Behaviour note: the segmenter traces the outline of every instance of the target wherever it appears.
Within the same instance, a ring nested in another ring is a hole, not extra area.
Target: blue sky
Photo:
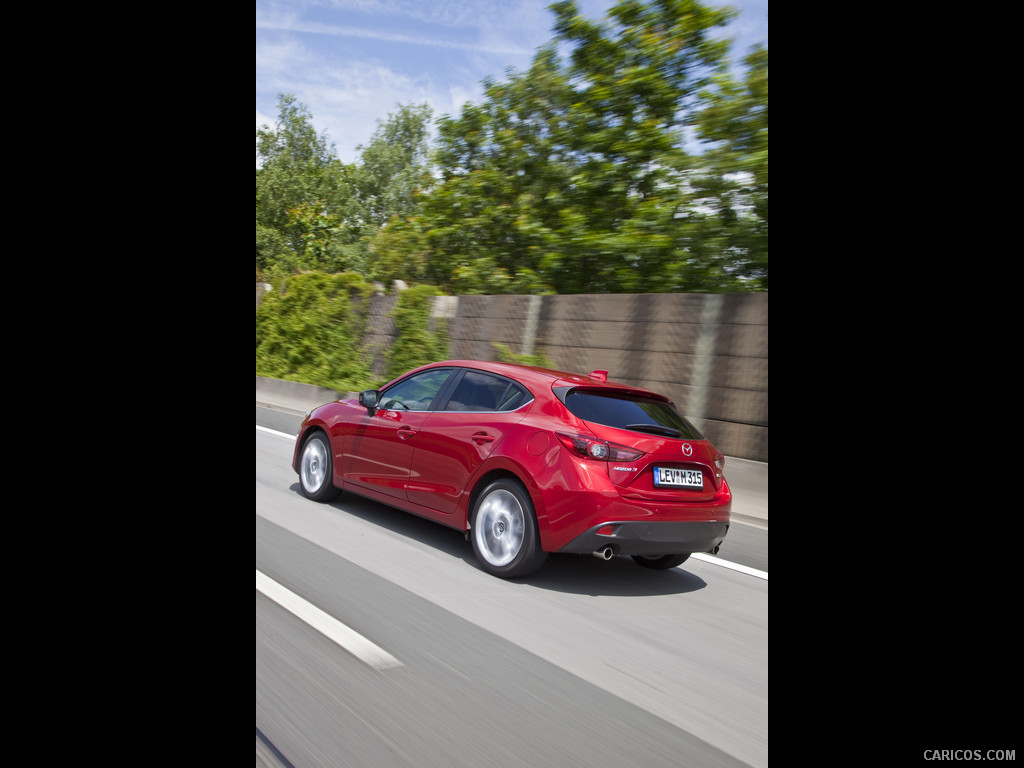
[[[368,143],[376,128],[400,104],[429,104],[435,116],[459,113],[464,102],[480,102],[482,94],[481,82],[488,77],[503,81],[507,69],[526,70],[537,48],[551,40],[553,16],[547,7],[552,0],[256,0],[256,124],[275,124],[278,94],[291,93],[310,110],[316,131],[327,134],[343,163],[358,160],[358,146]],[[740,15],[724,33],[734,38],[731,58],[738,63],[751,44],[768,41],[768,0],[704,0],[709,5],[731,5]],[[581,13],[600,21],[615,0],[576,0]]]

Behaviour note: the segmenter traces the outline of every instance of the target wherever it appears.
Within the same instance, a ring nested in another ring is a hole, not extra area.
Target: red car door
[[[469,370],[463,377],[443,410],[431,413],[417,434],[407,490],[408,500],[446,515],[454,512],[464,493],[469,479],[514,426],[523,419],[532,396],[519,384],[495,375]]]
[[[350,451],[346,463],[345,482],[373,491],[404,499],[414,448],[414,442],[421,426],[428,414],[424,412],[409,412],[381,409],[372,415],[365,415],[356,420],[349,444]]]
[[[414,451],[421,427],[427,418],[434,400],[452,373],[452,369],[432,369],[401,380],[379,394],[379,408],[372,413],[364,413],[352,421],[345,449],[343,478],[345,482],[368,490],[404,500]]]

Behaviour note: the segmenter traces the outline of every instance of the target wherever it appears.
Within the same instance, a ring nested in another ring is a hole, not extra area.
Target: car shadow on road
[[[593,596],[655,596],[693,592],[707,587],[706,581],[686,569],[687,563],[669,570],[654,570],[642,567],[627,557],[614,557],[608,562],[589,555],[551,553],[538,571],[528,576],[506,582],[525,588]],[[457,530],[352,493],[346,493],[329,505],[340,514],[353,516],[462,561],[469,567],[482,570],[465,535]],[[289,489],[300,494],[299,484],[295,483]]]
[[[591,555],[550,554],[542,567],[533,574],[517,581],[525,586],[564,593],[594,596],[653,596],[689,593],[703,589],[708,585],[703,579],[686,570],[686,564],[668,570],[654,570],[639,566],[629,557],[614,557],[609,561],[599,560]]]

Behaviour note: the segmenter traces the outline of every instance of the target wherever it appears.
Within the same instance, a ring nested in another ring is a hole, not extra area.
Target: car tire
[[[657,557],[633,556],[634,561],[641,566],[652,569],[661,570],[673,568],[683,563],[689,558],[690,554],[680,554],[668,555]]]
[[[332,453],[329,441],[323,432],[315,432],[304,443],[300,457],[299,470],[300,485],[303,495],[312,500],[320,502],[328,502],[338,497],[341,491],[333,485],[333,468]]]
[[[516,480],[505,478],[490,483],[477,498],[472,512],[470,537],[475,555],[484,570],[501,578],[515,578],[524,576],[536,570],[545,560],[548,554],[541,549],[533,503],[526,489]]]

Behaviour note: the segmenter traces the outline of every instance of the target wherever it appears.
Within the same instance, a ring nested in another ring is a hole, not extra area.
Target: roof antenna
[[[605,383],[607,382],[608,372],[607,370],[594,370],[590,375],[590,377],[600,382]]]

